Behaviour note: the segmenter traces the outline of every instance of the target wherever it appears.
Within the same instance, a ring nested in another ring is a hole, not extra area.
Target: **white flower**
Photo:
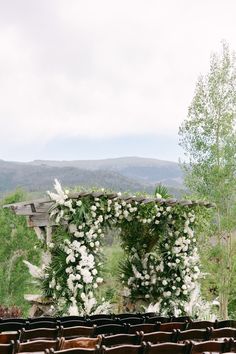
[[[94,211],[96,211],[97,208],[96,205],[92,205],[94,206],[91,206],[91,210]]]
[[[98,283],[102,283],[103,282],[103,278],[99,277],[96,279],[97,284]]]
[[[171,292],[169,291],[163,293],[164,297],[170,297],[171,296]]]
[[[80,200],[79,199],[76,203],[77,206],[81,206],[82,205],[82,201]]]
[[[168,283],[166,280],[163,280],[162,283],[165,287]]]
[[[77,231],[77,226],[74,224],[70,224],[69,226],[69,230],[72,234],[73,233]]]

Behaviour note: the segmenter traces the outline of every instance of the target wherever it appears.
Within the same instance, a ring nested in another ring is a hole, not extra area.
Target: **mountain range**
[[[153,194],[156,185],[161,184],[167,186],[172,194],[178,197],[183,189],[183,175],[180,167],[177,163],[155,159],[136,157],[123,157],[117,158],[98,160],[51,161],[47,160],[37,160],[30,162],[12,162],[0,160],[0,197],[20,187],[29,192],[36,192],[41,194],[48,190],[52,190],[55,177],[61,182],[63,186],[70,187],[80,186],[85,189],[98,188],[104,188],[124,192],[124,191],[133,192],[142,191]]]

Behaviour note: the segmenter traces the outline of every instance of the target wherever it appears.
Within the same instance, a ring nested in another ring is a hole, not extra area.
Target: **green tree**
[[[28,303],[24,299],[24,294],[30,293],[34,293],[36,289],[32,283],[32,279],[28,271],[28,269],[23,262],[23,260],[27,260],[37,265],[40,256],[39,251],[40,247],[36,247],[37,243],[37,238],[33,230],[27,227],[25,217],[15,215],[11,210],[1,208],[5,204],[9,204],[22,201],[26,197],[23,191],[17,190],[16,192],[10,195],[0,202],[0,304],[6,306],[11,306],[15,305],[21,308],[25,316],[29,307]]]
[[[197,82],[194,96],[188,111],[188,116],[179,129],[180,144],[183,148],[187,159],[183,165],[186,184],[195,196],[214,202],[216,206],[211,232],[214,236],[211,240],[211,246],[216,246],[221,250],[214,259],[217,271],[214,275],[215,279],[215,288],[220,301],[220,313],[223,318],[228,317],[228,305],[232,289],[232,277],[234,268],[232,261],[234,257],[233,250],[233,241],[232,234],[235,229],[236,171],[236,131],[235,127],[236,99],[236,77],[235,54],[230,51],[227,43],[223,42],[221,53],[215,53],[211,56],[209,73],[204,76],[200,76]]]

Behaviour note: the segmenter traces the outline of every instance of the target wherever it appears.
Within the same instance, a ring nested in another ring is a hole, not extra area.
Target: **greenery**
[[[0,276],[0,304],[11,307],[12,306],[18,306],[26,317],[28,314],[29,304],[24,299],[24,294],[37,292],[37,290],[31,279],[27,268],[23,262],[23,260],[29,260],[36,264],[39,262],[40,254],[39,248],[37,246],[37,239],[34,230],[27,228],[25,217],[16,216],[10,209],[3,209],[0,207]],[[18,190],[1,201],[1,206],[5,204],[19,202],[26,198],[25,194],[22,190]]]
[[[46,267],[40,268],[45,271],[42,280],[44,294],[54,300],[56,311],[73,314],[89,314],[96,311],[96,306],[101,309],[106,300],[113,298],[111,287],[101,300],[101,291],[103,280],[101,276],[104,271],[104,255],[101,247],[105,233],[110,229],[117,228],[120,232],[121,246],[125,253],[119,266],[120,280],[123,287],[122,291],[124,296],[125,307],[137,312],[144,305],[159,301],[160,311],[164,314],[183,313],[190,296],[196,284],[199,274],[197,249],[193,229],[198,219],[199,207],[195,205],[169,205],[159,199],[162,193],[164,197],[170,197],[165,187],[159,186],[156,191],[158,199],[145,202],[141,199],[121,198],[120,194],[112,195],[108,193],[85,194],[76,199],[70,198],[69,190],[63,190],[57,179],[54,184],[57,193],[48,193],[55,204],[51,208],[51,216],[58,226],[51,243],[46,246],[52,257],[51,263]]]
[[[215,211],[209,231],[210,240],[207,247],[202,247],[203,270],[207,274],[203,283],[203,292],[206,297],[217,297],[220,303],[220,317],[228,318],[228,307],[230,312],[235,301],[231,298],[235,295],[233,276],[235,269],[235,242],[233,238],[233,234],[236,228],[235,208],[236,204],[236,131],[235,127],[236,119],[236,75],[235,54],[230,52],[228,45],[223,41],[221,54],[215,53],[211,57],[209,73],[198,79],[194,96],[188,112],[188,116],[180,128],[180,144],[185,150],[187,160],[184,166],[186,186],[193,192],[195,197],[208,200],[215,203]]]

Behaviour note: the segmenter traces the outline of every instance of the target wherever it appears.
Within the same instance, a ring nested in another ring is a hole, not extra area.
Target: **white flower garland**
[[[162,205],[155,203],[143,204],[136,201],[127,201],[120,198],[120,194],[115,195],[112,199],[103,194],[97,197],[86,195],[77,200],[68,198],[68,191],[64,191],[57,180],[55,184],[56,193],[48,193],[55,203],[51,211],[51,216],[58,225],[67,223],[69,236],[62,245],[52,245],[51,252],[58,246],[65,255],[66,268],[63,270],[66,274],[66,286],[50,267],[45,279],[49,281],[49,285],[53,297],[68,307],[71,313],[79,313],[88,314],[94,311],[99,306],[95,297],[95,290],[103,281],[100,275],[102,249],[101,247],[104,227],[114,225],[132,230],[131,226],[134,220],[149,231],[153,238],[157,237],[155,243],[158,247],[158,255],[155,249],[148,251],[145,242],[138,245],[130,243],[128,236],[122,238],[127,256],[127,261],[130,266],[130,275],[125,274],[121,275],[124,286],[124,293],[134,301],[135,297],[141,297],[148,302],[153,302],[160,297],[160,309],[161,313],[170,312],[181,313],[191,293],[194,289],[200,273],[198,266],[199,259],[193,229],[195,218],[194,210],[187,207],[178,205],[174,207]]]

